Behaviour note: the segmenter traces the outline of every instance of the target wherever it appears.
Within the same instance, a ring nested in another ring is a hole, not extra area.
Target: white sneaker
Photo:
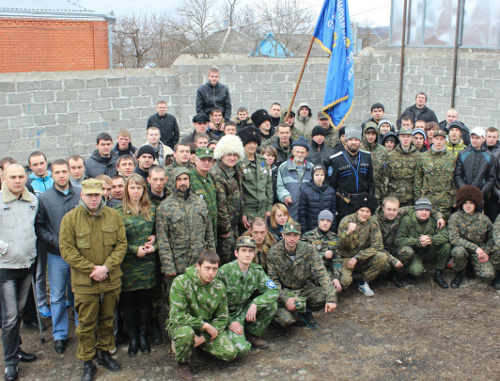
[[[358,290],[362,292],[365,296],[370,297],[374,296],[374,293],[369,286],[370,285],[366,282],[362,283],[364,284],[358,284]]]

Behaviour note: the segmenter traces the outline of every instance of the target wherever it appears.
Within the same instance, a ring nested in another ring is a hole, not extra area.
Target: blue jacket
[[[301,188],[311,180],[311,175],[312,165],[308,160],[304,161],[304,170],[301,179],[299,179],[299,173],[293,157],[280,165],[278,169],[277,188],[277,196],[280,202],[284,203],[284,198],[291,196],[292,198],[292,203],[288,207],[288,211],[290,216],[293,220],[298,221],[298,213]]]
[[[51,171],[47,171],[47,173],[45,177],[38,177],[33,173],[30,174],[28,178],[27,184],[31,185],[34,191],[37,196],[49,189],[53,186],[54,182],[53,178],[51,176]]]
[[[326,184],[326,178],[323,185],[319,187],[315,184],[312,178],[309,183],[304,185],[301,190],[299,206],[299,221],[303,232],[306,232],[315,229],[318,225],[318,216],[320,212],[326,209],[333,213],[334,217],[334,221],[332,223],[331,231],[333,231],[336,223],[335,219],[336,211],[336,197],[335,190]]]

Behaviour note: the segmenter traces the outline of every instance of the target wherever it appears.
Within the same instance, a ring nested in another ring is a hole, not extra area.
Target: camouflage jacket
[[[142,216],[134,216],[131,212],[124,213],[122,203],[116,209],[120,215],[124,225],[127,238],[127,250],[124,258],[121,264],[122,276],[122,291],[128,292],[143,289],[149,289],[155,286],[156,282],[156,265],[157,251],[139,258],[137,255],[138,249],[147,242],[149,237],[155,233],[155,223],[156,207],[152,204],[150,214],[150,221],[146,221]],[[157,250],[156,242],[153,247]]]
[[[414,200],[423,197],[428,198],[444,215],[455,202],[456,188],[454,181],[454,176],[456,161],[455,156],[450,152],[446,150],[437,152],[432,149],[422,153],[418,161],[415,169],[414,192]]]
[[[228,307],[230,319],[229,324],[234,321],[241,321],[245,319],[247,308],[250,303],[257,305],[257,312],[276,302],[279,294],[279,290],[271,279],[266,275],[261,266],[251,263],[245,278],[240,268],[237,259],[222,266],[219,270],[217,276],[225,285],[227,290]]]
[[[493,234],[493,225],[488,217],[482,213],[476,212],[471,215],[466,214],[463,210],[459,210],[452,214],[449,220],[448,226],[450,242],[452,246],[461,246],[470,251],[475,252],[479,247],[489,254],[492,250],[494,245]]]
[[[197,275],[197,271],[196,267],[190,267],[186,269],[186,273],[175,278],[170,289],[170,311],[167,323],[167,329],[172,329],[181,326],[191,326],[195,331],[199,332],[204,324],[208,323],[214,327],[220,333],[227,327],[229,315],[226,292],[226,288],[223,282],[216,278],[207,285],[203,285]]]
[[[464,144],[462,140],[459,143],[455,144],[449,141],[446,142],[446,147],[447,151],[451,152],[455,157],[456,158],[457,157],[459,152],[464,149],[467,148],[466,144]]]
[[[319,255],[321,255],[324,264],[332,279],[339,279],[343,263],[338,251],[338,238],[336,234],[330,231],[325,234],[318,227],[303,234],[301,239],[313,245]],[[326,251],[330,250],[334,253],[332,259],[326,259],[324,256]]]
[[[176,192],[163,201],[157,211],[156,222],[157,220],[157,239],[162,273],[167,274],[175,273],[180,274],[184,273],[186,268],[195,264],[200,253],[204,250],[210,250],[215,251],[215,245],[212,227],[206,203],[199,197],[191,193],[187,200]]]
[[[211,170],[211,174],[213,175],[217,194],[218,214],[218,234],[221,235],[230,232],[232,227],[237,225],[243,216],[243,196],[241,180],[241,176],[235,168],[229,168],[219,160],[218,160]]]
[[[373,216],[367,221],[363,223],[358,220],[357,213],[354,213],[343,218],[338,228],[339,244],[339,253],[344,258],[351,258],[355,255],[358,255],[358,260],[363,261],[372,257],[379,252],[384,251],[383,239],[381,230],[376,218]],[[350,223],[354,223],[357,225],[357,229],[349,235],[346,234]],[[389,263],[394,264],[398,261],[391,256],[389,256]]]
[[[268,231],[266,234],[265,239],[260,249],[257,247],[255,256],[253,262],[260,265],[267,274],[267,259],[268,253],[271,247],[276,244],[276,240],[272,234]],[[251,236],[251,233],[248,231],[243,234],[243,236]]]
[[[497,217],[493,225],[493,234],[494,242],[496,246],[500,246],[500,217]]]
[[[272,247],[268,254],[268,274],[280,290],[278,301],[280,306],[284,305],[289,298],[296,296],[290,290],[300,290],[308,285],[313,284],[320,285],[326,294],[328,303],[336,303],[337,298],[335,290],[331,284],[331,280],[324,266],[320,254],[319,256],[313,246],[306,242],[302,241],[298,241],[295,253],[295,259],[293,262],[284,246],[284,239]]]
[[[242,177],[242,184],[244,211],[244,216],[255,217],[260,217],[264,218],[266,211],[270,212],[273,205],[273,185],[271,176],[271,172],[263,156],[255,154],[255,161],[251,162],[245,155],[237,165],[237,169]]]
[[[174,160],[173,163],[165,167],[165,170],[167,178],[166,188],[170,191],[170,194],[173,194],[175,191],[175,181],[174,174],[175,168],[182,166],[176,162],[178,161]],[[189,169],[193,169],[193,165],[189,162],[187,164],[183,166]]]
[[[201,197],[205,202],[207,206],[212,225],[214,236],[215,244],[217,244],[217,234],[218,218],[217,195],[215,188],[215,182],[212,175],[208,173],[206,178],[199,174],[199,173],[194,167],[190,173],[190,180],[191,192]]]
[[[383,181],[384,174],[385,170],[385,166],[388,160],[388,151],[385,147],[378,143],[372,146],[365,139],[361,145],[361,149],[371,153],[371,157],[373,169],[373,175],[375,186],[375,194],[380,203],[382,200],[384,192]]]
[[[414,200],[414,190],[415,168],[421,154],[412,144],[408,151],[404,151],[399,144],[395,149],[389,152],[383,178],[383,187],[384,197],[391,196],[397,197],[399,200],[401,205],[406,205],[413,204]]]
[[[440,246],[449,242],[449,233],[446,227],[440,230],[437,227],[437,222],[432,216],[424,223],[417,222],[415,212],[409,212],[401,221],[394,242],[397,247],[401,247],[408,246],[418,250],[419,249],[423,249],[420,242],[420,235],[430,235],[433,245]]]

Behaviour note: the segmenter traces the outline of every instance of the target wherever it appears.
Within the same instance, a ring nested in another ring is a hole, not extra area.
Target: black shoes
[[[14,364],[7,364],[5,370],[5,380],[8,381],[13,381],[17,380],[18,376],[18,366]]]
[[[453,289],[457,289],[459,288],[463,278],[463,271],[456,271],[455,274],[455,276],[451,282],[451,288]]]
[[[137,336],[129,334],[129,343],[128,354],[130,357],[134,357],[137,355],[139,347],[139,343],[137,337]]]
[[[96,360],[98,364],[103,366],[110,371],[115,372],[122,370],[120,365],[117,361],[112,358],[109,352],[105,351],[98,350]]]
[[[434,276],[433,280],[438,284],[440,288],[446,289],[449,287],[448,283],[445,281],[442,275],[442,270],[436,270]]]
[[[396,271],[392,271],[390,275],[390,278],[396,288],[401,288],[405,287],[405,282],[401,279],[399,275]]]
[[[298,317],[302,320],[303,320],[307,327],[313,329],[317,329],[319,326],[312,313],[310,310],[306,310],[306,312],[304,313],[298,313]]]
[[[23,321],[23,326],[26,328],[31,329],[37,331],[39,331],[39,325],[37,320],[35,320],[28,323],[24,322]],[[42,331],[45,331],[46,329],[45,325],[42,322]]]
[[[161,345],[163,342],[162,334],[158,318],[153,318],[151,322],[151,334],[152,344],[156,346]]]
[[[93,381],[94,376],[97,372],[97,368],[94,364],[93,361],[86,361],[84,362],[83,373],[81,379],[81,381]]]
[[[21,362],[32,362],[36,360],[36,356],[32,354],[27,353],[20,350],[17,356]]]
[[[56,340],[54,343],[54,349],[57,353],[61,354],[65,352],[66,348],[66,340]]]

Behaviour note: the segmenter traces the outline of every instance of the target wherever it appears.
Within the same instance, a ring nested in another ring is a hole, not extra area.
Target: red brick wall
[[[107,21],[68,20],[38,19],[16,19],[0,18],[0,72],[60,71],[99,70],[108,69],[108,40]]]

